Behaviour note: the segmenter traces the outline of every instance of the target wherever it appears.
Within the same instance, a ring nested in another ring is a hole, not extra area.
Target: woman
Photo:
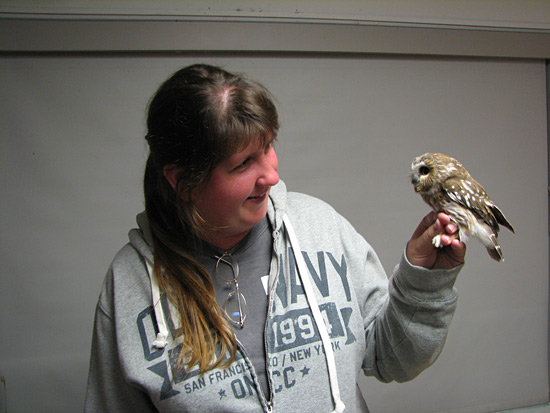
[[[150,103],[147,124],[150,151],[144,181],[146,211],[137,217],[139,228],[129,232],[130,242],[117,254],[106,277],[97,307],[86,403],[86,411],[333,411],[368,411],[356,383],[360,371],[384,381],[410,381],[435,360],[443,346],[456,303],[454,283],[465,257],[465,247],[456,237],[456,229],[446,214],[428,214],[418,226],[389,282],[372,248],[342,216],[320,200],[301,194],[287,192],[277,173],[278,164],[273,144],[279,128],[277,113],[268,92],[259,84],[212,66],[195,65],[179,70],[160,87]],[[443,231],[443,248],[435,249],[430,240]]]

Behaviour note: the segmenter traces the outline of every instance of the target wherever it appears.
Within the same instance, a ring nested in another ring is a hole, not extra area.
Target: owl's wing
[[[450,178],[443,183],[442,187],[450,199],[465,208],[469,210],[491,227],[498,231],[498,222],[492,209],[497,207],[488,197],[483,187],[475,180],[468,180],[456,178]]]

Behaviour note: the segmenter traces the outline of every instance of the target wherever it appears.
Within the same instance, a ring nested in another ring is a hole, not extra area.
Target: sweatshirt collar
[[[270,191],[269,198],[271,202],[268,205],[267,216],[271,223],[274,232],[278,232],[281,230],[283,223],[283,217],[286,213],[287,191],[285,184],[281,179],[276,185],[272,187]]]

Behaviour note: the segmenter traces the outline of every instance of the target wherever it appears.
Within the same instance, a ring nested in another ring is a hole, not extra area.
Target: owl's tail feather
[[[515,234],[515,230],[511,224],[507,219],[502,212],[497,206],[493,204],[490,208],[496,219],[499,224],[505,227]]]
[[[502,253],[500,245],[498,244],[497,237],[493,234],[491,234],[490,239],[492,241],[492,245],[491,246],[487,246],[487,250],[492,259],[493,259],[498,262],[500,262],[504,260],[503,253]]]

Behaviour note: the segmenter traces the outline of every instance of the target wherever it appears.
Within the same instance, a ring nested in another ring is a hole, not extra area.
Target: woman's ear
[[[175,191],[176,191],[177,181],[178,183],[178,174],[180,173],[181,169],[181,168],[176,165],[172,164],[168,164],[163,167],[163,174],[166,179]]]

